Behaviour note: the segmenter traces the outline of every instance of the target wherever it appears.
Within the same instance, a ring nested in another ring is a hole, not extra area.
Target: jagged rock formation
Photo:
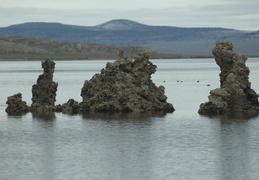
[[[215,89],[210,91],[209,102],[204,103],[200,105],[199,113],[205,115],[221,115],[225,114],[232,115],[254,115],[259,113],[259,109],[258,94],[251,88],[251,84],[249,81],[249,70],[245,63],[248,58],[244,55],[238,54],[233,51],[233,45],[232,43],[221,41],[223,42],[218,42],[212,52],[215,57],[215,61],[219,66],[221,71],[220,75],[220,88]]]
[[[80,112],[85,113],[90,111],[93,112],[149,112],[154,111],[173,112],[174,108],[172,104],[166,102],[167,98],[164,94],[164,87],[162,86],[158,87],[152,82],[151,78],[151,74],[155,73],[156,69],[156,65],[149,61],[149,57],[146,53],[141,53],[133,60],[130,59],[124,56],[124,52],[120,50],[119,55],[119,59],[111,63],[107,63],[106,68],[101,70],[101,74],[95,74],[90,81],[86,80],[82,89],[81,94],[83,101],[80,105]]]
[[[149,57],[146,53],[141,53],[133,60],[125,57],[123,49],[119,53],[119,59],[111,63],[107,63],[106,68],[101,70],[101,74],[95,74],[90,81],[85,81],[81,93],[84,102],[79,103],[72,99],[70,99],[62,105],[55,106],[57,88],[58,84],[53,81],[53,76],[55,65],[54,61],[48,59],[42,62],[42,67],[44,70],[43,74],[38,76],[37,84],[32,86],[32,103],[31,107],[26,106],[26,102],[22,101],[20,93],[16,95],[9,97],[7,102],[8,106],[5,112],[26,112],[30,111],[33,113],[40,113],[61,112],[69,114],[96,112],[161,112],[165,113],[174,111],[174,108],[172,104],[166,102],[167,98],[164,94],[165,87],[161,86],[157,87],[151,80],[151,74],[155,73],[156,69],[156,65],[149,61]]]
[[[32,88],[32,101],[31,110],[34,111],[40,111],[38,112],[47,111],[54,111],[56,98],[56,94],[58,83],[54,82],[53,79],[53,75],[55,67],[55,62],[49,59],[42,61],[42,68],[44,69],[43,74],[39,76],[37,80],[37,84],[33,85]]]
[[[25,101],[22,101],[22,95],[21,93],[17,93],[12,96],[10,96],[7,98],[7,102],[6,103],[8,106],[5,111],[9,114],[12,115],[21,115],[26,113],[30,110]]]

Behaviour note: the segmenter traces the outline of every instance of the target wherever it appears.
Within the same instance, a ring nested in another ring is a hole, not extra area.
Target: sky
[[[129,19],[143,24],[150,25],[188,27],[220,27],[243,30],[259,30],[259,13],[258,9],[259,5],[259,0],[175,0],[0,0],[0,27],[5,27],[10,25],[28,22],[57,22],[65,24],[88,26],[93,26],[101,24],[114,19]]]

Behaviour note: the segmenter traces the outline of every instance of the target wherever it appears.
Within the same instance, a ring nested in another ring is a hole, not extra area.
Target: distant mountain
[[[80,26],[66,25],[58,23],[27,23],[9,26],[10,27],[0,28],[0,36],[25,36],[58,40],[68,42],[91,43],[97,43],[116,46],[140,46],[152,48],[161,53],[191,55],[211,55],[211,49],[215,46],[215,42],[224,40],[234,43],[235,51],[249,55],[259,55],[259,31],[253,31],[255,32],[221,28],[184,28],[168,26],[151,26],[142,24],[128,20],[118,19],[120,20],[114,20],[95,26]]]
[[[101,29],[107,30],[122,31],[129,31],[134,30],[132,31],[139,30],[149,30],[147,29],[151,27],[146,25],[145,25],[129,20],[111,20],[111,21],[95,26]]]
[[[48,58],[59,59],[117,59],[119,50],[121,47],[107,45],[103,45],[95,43],[89,44],[68,42],[64,42],[57,40],[52,40],[39,38],[25,37],[12,37],[0,37],[0,59],[44,59]],[[131,58],[135,56],[140,52],[148,52],[151,58],[178,58],[182,56],[162,54],[156,52],[149,48],[132,46],[130,47],[122,47],[125,51],[125,55]]]

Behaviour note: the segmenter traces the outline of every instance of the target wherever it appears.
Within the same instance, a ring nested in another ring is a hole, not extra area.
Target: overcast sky
[[[184,27],[221,27],[245,30],[259,30],[259,0],[0,0],[0,27],[5,27],[14,24],[29,22],[59,22],[64,24],[68,24],[90,26],[97,25],[113,19],[127,19],[150,25],[160,25]]]

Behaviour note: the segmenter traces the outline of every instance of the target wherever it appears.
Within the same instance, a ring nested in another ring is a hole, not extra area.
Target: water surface
[[[30,105],[31,101],[31,86],[36,83],[38,75],[42,73],[40,61],[10,62],[0,62],[0,161],[0,179],[85,179],[175,179],[179,180],[186,179],[198,180],[203,179],[211,180],[248,179],[259,179],[259,118],[242,119],[212,118],[201,116],[197,113],[200,104],[208,100],[209,91],[219,87],[219,69],[213,59],[183,59],[179,60],[151,60],[158,66],[157,71],[152,77],[157,86],[161,85],[165,86],[168,99],[174,106],[176,110],[174,113],[153,115],[147,114],[120,114],[110,115],[104,114],[72,115],[66,115],[59,113],[45,115],[29,114],[21,116],[8,116],[4,111],[6,107],[6,97],[21,92],[25,101]],[[54,81],[58,82],[57,104],[61,104],[72,98],[81,102],[80,92],[84,82],[104,68],[107,61],[56,61],[56,70],[54,76]],[[250,80],[255,91],[259,93],[259,58],[248,59],[247,65],[250,69]]]

